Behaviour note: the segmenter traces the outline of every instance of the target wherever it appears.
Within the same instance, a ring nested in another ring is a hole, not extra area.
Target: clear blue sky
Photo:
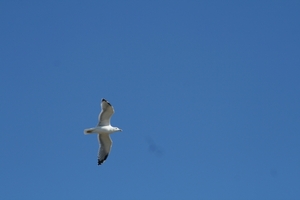
[[[0,199],[7,199],[186,199],[210,199],[253,200],[300,199],[300,12],[300,1],[97,1],[2,1],[0,3],[0,84],[1,131],[0,138]],[[98,141],[96,135],[84,135],[83,130],[97,124],[101,98],[106,98],[112,103],[116,111],[112,119],[112,125],[120,127],[124,131],[112,135],[113,145],[111,153],[104,165],[97,166]]]

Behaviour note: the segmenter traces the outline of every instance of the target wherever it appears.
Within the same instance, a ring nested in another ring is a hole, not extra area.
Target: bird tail
[[[94,128],[89,128],[84,130],[84,134],[90,134],[94,132]]]

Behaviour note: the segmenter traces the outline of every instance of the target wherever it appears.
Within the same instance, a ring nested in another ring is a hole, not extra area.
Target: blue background
[[[2,1],[0,3],[0,84],[1,133],[0,138],[0,199],[208,199],[229,199],[233,200],[248,199],[300,199],[300,89],[300,1],[103,1]],[[111,154],[103,165],[97,166],[98,141],[96,135],[84,135],[83,130],[97,124],[101,98],[106,98],[116,108],[111,125],[120,127],[124,131],[112,135],[113,145]]]

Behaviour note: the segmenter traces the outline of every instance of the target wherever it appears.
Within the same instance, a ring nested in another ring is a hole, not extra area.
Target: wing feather
[[[98,134],[99,146],[100,144],[98,155],[98,165],[101,165],[107,158],[110,152],[111,146],[112,146],[112,142],[110,138],[109,134]]]
[[[98,120],[99,120],[98,125],[99,126],[103,126],[110,125],[110,121],[111,117],[114,113],[114,110],[112,106],[107,100],[103,99],[102,100],[101,104],[102,110],[99,115]]]

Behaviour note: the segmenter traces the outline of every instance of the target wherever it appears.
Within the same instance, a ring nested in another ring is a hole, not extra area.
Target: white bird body
[[[108,126],[98,126],[94,128],[85,129],[85,132],[83,133],[88,134],[96,133],[99,134],[110,134],[118,131],[120,130],[116,127],[112,127],[111,125],[106,125]]]
[[[98,120],[99,118],[99,121],[97,126],[93,128],[89,128],[84,130],[84,134],[94,134],[92,133],[98,134],[98,140],[100,145],[98,153],[98,165],[101,165],[107,158],[110,152],[111,146],[112,146],[112,142],[109,135],[113,133],[118,131],[122,131],[120,128],[111,126],[110,123],[110,119],[114,112],[114,110],[112,106],[107,100],[103,99],[102,98],[101,104],[102,110],[99,115]]]

